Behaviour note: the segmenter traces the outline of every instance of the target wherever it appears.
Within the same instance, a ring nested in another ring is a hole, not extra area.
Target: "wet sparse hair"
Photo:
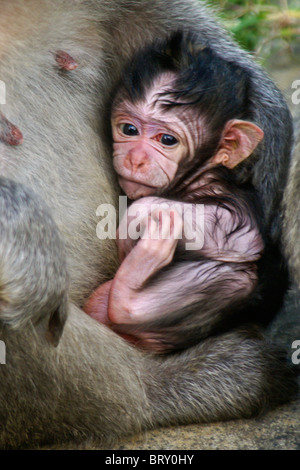
[[[175,79],[171,81],[169,90],[158,93],[157,101],[164,110],[179,108],[190,111],[190,116],[194,119],[201,118],[203,123],[201,146],[197,148],[191,162],[187,162],[183,177],[183,181],[188,178],[192,181],[195,171],[217,152],[225,124],[232,119],[251,119],[249,95],[250,87],[249,75],[237,64],[224,59],[218,55],[208,46],[191,33],[177,32],[163,41],[155,41],[138,52],[125,68],[112,101],[112,112],[122,101],[128,101],[134,104],[145,99],[147,91],[154,85],[155,81],[160,75],[170,72],[175,74]],[[177,187],[181,187],[181,182],[177,181]],[[195,124],[195,133],[197,128]]]
[[[175,80],[170,84],[170,89],[158,95],[161,106],[165,109],[177,107],[188,107],[194,116],[201,116],[208,127],[209,142],[206,151],[202,148],[201,155],[201,162],[213,155],[219,142],[221,132],[227,121],[234,118],[251,120],[251,116],[248,96],[250,85],[248,74],[235,63],[225,60],[214,52],[209,46],[199,41],[195,35],[189,33],[177,32],[164,41],[156,41],[138,52],[125,68],[112,105],[113,110],[120,101],[127,100],[134,103],[144,100],[147,92],[154,84],[155,80],[163,73],[173,72],[176,76]]]

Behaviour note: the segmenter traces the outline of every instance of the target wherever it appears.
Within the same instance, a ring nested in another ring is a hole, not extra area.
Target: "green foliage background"
[[[257,0],[221,0],[217,1],[210,1],[211,5],[218,6],[221,10],[221,15],[225,24],[232,32],[239,43],[245,48],[257,55],[262,57],[266,57],[279,51],[299,57],[300,53],[300,0],[271,0],[267,1]]]

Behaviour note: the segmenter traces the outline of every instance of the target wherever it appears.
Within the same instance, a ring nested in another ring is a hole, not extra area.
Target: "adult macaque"
[[[0,366],[0,447],[22,447],[71,441],[74,445],[91,438],[99,445],[112,447],[112,440],[156,426],[250,417],[292,398],[296,388],[294,377],[286,363],[285,355],[249,327],[221,332],[180,353],[162,357],[145,354],[125,341],[109,329],[90,318],[79,309],[97,286],[113,277],[117,266],[115,245],[109,241],[100,242],[96,235],[96,208],[102,203],[115,203],[119,192],[111,166],[111,155],[103,140],[106,121],[105,104],[127,60],[141,47],[184,26],[195,33],[219,55],[240,66],[249,77],[249,103],[252,119],[264,132],[264,146],[256,149],[251,157],[236,168],[238,183],[249,180],[258,191],[263,210],[263,222],[268,240],[265,250],[276,250],[281,231],[280,207],[291,147],[291,118],[285,102],[270,80],[212,19],[210,12],[201,2],[190,0],[94,0],[67,2],[63,0],[0,0],[0,79],[6,83],[6,115],[20,126],[26,137],[18,148],[0,142],[1,180],[12,179],[24,192],[30,217],[23,217],[24,206],[13,196],[7,200],[5,212],[1,208],[0,338],[6,344],[6,364]],[[269,257],[271,276],[267,277],[270,293],[261,316],[273,315],[283,289],[280,272],[281,256]],[[80,65],[74,73],[59,73],[55,60],[49,61],[49,51],[68,51]],[[50,315],[58,311],[70,311],[57,349],[45,341],[44,332],[51,331],[54,342],[64,319],[54,314],[55,322],[50,321]],[[18,323],[13,316],[2,318],[3,305],[6,313],[12,298],[6,295],[2,285],[12,289],[14,305],[18,304]],[[58,258],[67,263],[69,282],[57,287]],[[25,233],[30,243],[30,259],[34,259],[36,249],[38,267],[31,262],[26,269],[26,243],[19,243]],[[48,303],[50,313],[43,319],[46,328],[33,327],[36,312],[45,312]],[[30,286],[35,305],[34,312],[23,302],[28,290],[21,288]],[[48,246],[54,224],[63,243]],[[47,237],[37,227],[38,237],[32,227],[36,217],[39,226],[49,230]],[[62,306],[69,300],[66,310],[53,310],[57,301]],[[2,262],[10,253],[14,254],[12,264]],[[11,231],[15,213],[20,227]],[[49,210],[37,211],[41,199]]]
[[[251,155],[263,137],[261,129],[253,123],[246,120],[249,116],[248,78],[241,68],[216,56],[211,49],[200,44],[191,36],[177,34],[166,41],[154,44],[141,51],[126,70],[112,106],[113,162],[122,188],[130,199],[142,198],[130,207],[131,215],[139,210],[138,220],[142,227],[140,240],[130,240],[130,234],[125,226],[126,238],[118,240],[121,265],[113,280],[97,289],[83,309],[94,318],[113,327],[117,331],[132,335],[136,344],[157,352],[162,352],[188,347],[210,334],[236,312],[245,308],[257,283],[257,262],[263,250],[263,243],[258,226],[260,213],[253,189],[247,184],[237,184],[231,170]],[[189,242],[185,235],[194,231],[193,250],[187,251],[184,246]],[[197,217],[197,204],[204,204],[204,219]]]

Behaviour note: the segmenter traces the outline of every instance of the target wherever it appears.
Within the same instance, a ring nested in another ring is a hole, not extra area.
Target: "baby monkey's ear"
[[[222,164],[231,169],[236,166],[251,155],[264,136],[264,132],[256,125],[247,121],[233,119],[227,122],[223,132],[219,148],[215,156],[211,159],[212,165]]]

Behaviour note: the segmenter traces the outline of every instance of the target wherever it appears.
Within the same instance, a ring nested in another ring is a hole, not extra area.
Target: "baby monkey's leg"
[[[142,317],[137,312],[139,303],[143,294],[144,286],[155,274],[172,261],[178,240],[182,232],[182,220],[176,210],[168,208],[157,208],[148,214],[141,222],[143,235],[134,246],[130,243],[125,244],[130,249],[116,274],[115,278],[99,287],[88,300],[84,308],[85,312],[102,323],[108,324],[113,323],[135,323],[147,319],[147,312],[143,312]],[[119,244],[123,253],[125,245],[121,239]]]

